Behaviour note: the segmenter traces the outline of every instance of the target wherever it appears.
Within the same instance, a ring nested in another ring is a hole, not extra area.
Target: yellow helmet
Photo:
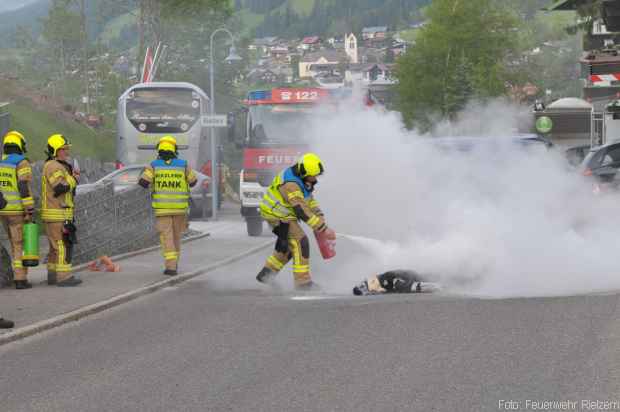
[[[176,139],[172,136],[169,135],[161,137],[157,146],[157,151],[168,151],[176,153],[177,151],[177,144]]]
[[[317,155],[313,153],[305,153],[300,159],[297,164],[297,169],[299,173],[300,177],[313,177],[321,175],[324,171],[321,159]]]
[[[59,134],[54,134],[48,138],[48,154],[52,157],[57,157],[57,150],[68,148],[72,146],[68,141],[63,135]]]
[[[4,137],[3,144],[4,146],[9,145],[14,145],[18,146],[22,153],[26,152],[25,148],[26,144],[25,137],[20,133],[16,131],[9,131]]]

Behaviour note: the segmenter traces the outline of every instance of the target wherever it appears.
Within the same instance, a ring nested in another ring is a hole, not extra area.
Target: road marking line
[[[290,297],[291,300],[300,301],[324,300],[333,299],[339,299],[345,297],[343,296],[327,295],[323,295],[319,296],[315,295],[316,296],[294,296]]]

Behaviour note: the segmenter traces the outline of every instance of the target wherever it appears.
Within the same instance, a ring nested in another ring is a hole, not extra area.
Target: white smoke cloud
[[[357,253],[338,257],[332,262],[318,263],[319,271],[330,273],[330,278],[318,279],[329,292],[348,293],[353,285],[371,274],[399,268],[411,269],[437,276],[454,292],[493,297],[561,295],[610,290],[620,288],[619,266],[616,262],[620,218],[617,195],[594,196],[585,179],[569,169],[561,153],[542,150],[520,150],[509,144],[477,148],[467,153],[442,151],[425,139],[403,129],[401,120],[397,114],[359,108],[330,114],[314,124],[313,134],[317,137],[314,147],[324,160],[327,170],[318,187],[317,196],[326,212],[331,226],[339,232],[380,240],[358,241]],[[439,125],[440,135],[463,135],[508,136],[514,133],[518,109],[503,101],[469,108],[456,123]],[[341,248],[351,241],[340,240]],[[314,256],[313,265],[321,258]]]

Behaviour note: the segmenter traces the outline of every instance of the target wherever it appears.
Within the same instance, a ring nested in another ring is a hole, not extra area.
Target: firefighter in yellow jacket
[[[264,267],[257,276],[257,280],[262,283],[269,283],[281,269],[292,259],[293,263],[293,272],[296,288],[302,290],[310,290],[318,288],[311,279],[309,262],[310,250],[309,241],[300,224],[300,220],[304,222],[314,230],[319,232],[328,231],[328,238],[336,239],[334,231],[328,228],[325,222],[324,216],[312,194],[317,183],[317,177],[323,173],[324,169],[320,159],[316,154],[306,153],[300,159],[297,164],[282,171],[273,181],[263,198],[260,208],[262,217],[269,223],[277,237],[274,253],[267,260]]]
[[[31,192],[32,169],[29,160],[25,158],[26,148],[26,142],[24,136],[16,131],[11,131],[4,136],[3,143],[3,154],[0,163],[0,191],[7,202],[6,207],[0,211],[0,219],[7,233],[11,246],[13,269],[16,289],[28,289],[32,287],[27,278],[27,268],[23,266],[22,256],[23,252],[23,226],[25,221],[31,221],[34,211],[34,201]]]
[[[41,216],[49,243],[48,266],[48,284],[64,287],[78,286],[82,281],[72,275],[72,259],[73,247],[76,242],[76,228],[74,222],[74,199],[77,182],[75,174],[69,160],[69,150],[71,146],[65,137],[60,134],[54,134],[48,138],[47,152],[48,157],[43,167],[41,190]]]
[[[187,218],[189,206],[190,187],[194,186],[197,182],[197,178],[194,172],[188,165],[186,161],[178,158],[177,144],[175,138],[171,136],[163,136],[157,145],[158,158],[145,167],[138,184],[145,188],[152,187],[152,205],[156,218],[156,228],[159,233],[162,250],[165,262],[164,275],[174,276],[178,274],[178,261],[180,256],[181,238],[188,225]]]

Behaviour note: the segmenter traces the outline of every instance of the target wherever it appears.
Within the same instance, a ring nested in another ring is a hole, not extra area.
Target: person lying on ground
[[[378,275],[372,276],[359,284],[353,288],[353,294],[359,296],[381,294],[408,293],[424,293],[433,292],[439,290],[439,284],[427,281],[430,280],[414,271],[408,270],[393,270]]]

